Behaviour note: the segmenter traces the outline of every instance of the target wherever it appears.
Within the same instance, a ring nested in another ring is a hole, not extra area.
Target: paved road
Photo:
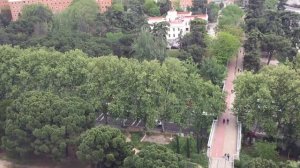
[[[232,107],[235,95],[233,91],[234,89],[233,82],[235,78],[240,72],[238,72],[242,70],[243,58],[243,50],[241,47],[238,54],[238,58],[233,58],[228,64],[227,70],[228,74],[225,83],[224,92],[227,94],[226,99],[226,108],[225,112],[221,114],[217,123],[214,136],[212,143],[211,154],[211,168],[223,168],[232,167],[232,164],[223,157],[226,152],[232,158],[237,152],[237,135],[238,133],[236,117],[232,114]],[[230,119],[228,125],[227,122],[223,123],[223,119]]]

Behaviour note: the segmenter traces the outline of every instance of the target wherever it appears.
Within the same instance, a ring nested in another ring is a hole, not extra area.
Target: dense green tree
[[[48,7],[41,5],[37,4],[39,5],[31,5],[25,6],[22,10],[22,14],[20,18],[20,20],[31,23],[32,25],[33,31],[33,35],[38,36],[38,37],[47,35],[52,26],[53,16],[52,12]]]
[[[210,4],[209,2],[207,11],[208,13],[208,21],[211,22],[215,22],[217,21],[218,13],[220,9],[219,5],[218,5],[213,2],[211,3]]]
[[[255,72],[259,71],[260,67],[260,52],[257,51],[259,50],[253,51],[254,52],[249,52],[245,53],[244,57],[243,66],[244,69],[249,71],[253,71]]]
[[[190,151],[190,153],[196,153],[197,151],[197,143],[195,138],[194,137],[190,137],[186,136],[186,137],[177,136],[177,138],[175,138],[171,141],[169,145],[168,145],[170,149],[171,149],[175,152],[179,154],[184,155],[186,156],[187,154],[187,149],[191,150]],[[189,137],[189,149],[187,146],[187,140]]]
[[[0,19],[0,29],[1,27],[3,28],[7,27],[10,23],[12,19],[11,13],[10,9],[4,9],[6,8],[2,9],[1,8]]]
[[[16,59],[18,58],[20,54],[20,50],[18,49],[7,46],[1,46],[0,49],[0,77],[2,82],[0,84],[0,100],[8,99],[11,98],[14,87],[13,87],[16,81],[14,80],[15,78],[13,77],[17,76],[18,72],[16,63]]]
[[[134,47],[133,47],[135,51],[134,57],[138,59],[139,60],[151,60],[156,59],[162,62],[165,59],[166,55],[166,49],[167,45],[165,40],[164,37],[160,36],[159,37],[155,36],[152,35],[148,30],[144,29],[142,31],[134,43]]]
[[[92,168],[111,168],[109,167],[116,168],[121,167],[124,159],[132,154],[130,145],[126,142],[125,137],[120,130],[114,128],[101,126],[102,127],[96,127],[89,130],[82,134],[80,138],[80,143],[78,148],[77,155],[80,160],[90,163]]]
[[[126,158],[124,162],[124,167],[127,168],[152,168],[159,167],[174,168],[178,168],[182,167],[180,163],[183,160],[180,157],[167,148],[163,146],[155,145],[150,145],[152,146],[148,146],[143,149],[136,155]]]
[[[91,107],[88,103],[77,97],[69,97],[61,98],[49,92],[31,91],[33,92],[26,92],[21,95],[15,100],[11,104],[8,108],[7,117],[5,124],[5,136],[1,139],[5,150],[9,153],[14,155],[23,157],[28,155],[28,154],[43,155],[49,156],[56,159],[62,159],[63,157],[68,155],[68,145],[74,144],[77,136],[83,131],[93,126],[94,120],[94,113]]]
[[[251,17],[256,18],[258,18],[264,14],[264,8],[265,0],[249,0],[248,3],[248,11],[246,19]]]
[[[218,24],[218,28],[222,29],[224,26],[228,25],[235,26],[239,25],[242,19],[242,17],[244,14],[243,10],[238,7],[239,6],[233,5],[228,5],[227,7],[222,10],[221,15],[219,18]]]
[[[268,34],[266,35],[265,36],[264,34],[262,47],[266,50],[267,54],[268,60],[267,64],[269,64],[273,56],[276,55],[279,60],[284,61],[287,59],[291,60],[296,56],[296,52],[294,48],[293,50],[292,44],[287,38],[280,36],[279,36],[272,34]]]
[[[169,29],[169,25],[170,26],[168,22],[160,22],[158,23],[154,23],[153,28],[151,30],[152,34],[157,37],[161,37],[159,38],[163,37],[165,40]]]
[[[217,85],[221,87],[226,74],[226,67],[223,65],[218,64],[217,60],[214,58],[207,58],[206,60],[205,58],[201,64],[200,69],[200,73],[203,78],[209,80],[215,85]]]
[[[1,83],[0,87],[1,91],[1,100],[17,99],[24,92],[36,90],[43,91],[49,91],[60,97],[79,97],[89,102],[98,113],[104,113],[106,118],[109,114],[111,117],[128,118],[143,120],[147,128],[155,127],[155,120],[171,121],[191,127],[195,125],[195,129],[201,127],[205,128],[211,124],[201,120],[210,120],[212,116],[216,116],[222,109],[224,103],[223,96],[220,89],[209,82],[205,82],[197,73],[197,66],[192,62],[182,62],[175,58],[167,58],[163,63],[156,60],[139,62],[138,60],[121,58],[110,56],[105,56],[98,58],[89,58],[83,52],[77,51],[62,53],[57,52],[52,49],[24,49],[2,46],[0,49],[0,65],[1,77],[5,82]]]
[[[96,1],[92,0],[77,0],[72,3],[67,9],[60,14],[55,16],[55,23],[54,30],[58,32],[69,31],[87,32],[91,32],[94,29],[95,25],[95,20],[99,11],[98,5],[97,5]]]
[[[5,129],[6,113],[7,107],[11,104],[11,100],[1,100],[0,102],[0,141],[2,137],[3,136],[5,135]],[[2,145],[1,140],[0,143],[2,149]]]
[[[300,166],[300,162],[298,161],[299,162],[295,161],[289,160],[285,162],[281,162],[279,165],[280,168],[298,168]]]
[[[300,41],[300,23],[299,25],[300,19],[300,15],[297,13],[288,11],[284,11],[279,13],[282,26],[281,26],[283,30],[284,33],[280,35],[282,35],[289,38],[291,41],[293,45],[293,47],[298,46]]]
[[[244,43],[244,48],[245,52],[243,64],[244,69],[247,70],[257,72],[260,68],[260,58],[261,54],[260,49],[260,43],[262,34],[256,29],[253,30],[247,34],[247,38]]]
[[[280,0],[265,0],[264,5],[264,9],[271,10],[277,10],[277,5],[279,1]]]
[[[255,158],[251,160],[246,166],[246,168],[263,168],[261,167],[268,168],[278,168],[278,166],[274,161],[270,160],[263,159],[259,158]]]
[[[210,47],[209,51],[211,54],[211,55],[215,56],[219,64],[226,64],[237,52],[241,44],[238,38],[226,32],[220,32],[217,34],[217,38],[213,40],[212,44]]]
[[[127,12],[124,19],[125,23],[123,27],[123,29],[127,32],[140,32],[141,28],[147,23],[146,20],[145,14],[143,8],[143,2],[139,0],[129,0],[127,8]]]
[[[206,30],[206,22],[202,20],[200,20],[196,19],[198,20],[193,20],[191,23],[191,33],[186,34],[186,35],[179,40],[181,49],[189,53],[192,57],[195,63],[200,64],[204,55],[205,54],[207,45],[206,40],[207,33]]]
[[[298,53],[293,62],[294,66],[293,64],[294,69],[299,70],[300,68],[300,54]]]
[[[148,14],[150,16],[159,16],[160,14],[160,9],[157,3],[153,0],[145,0],[144,7],[146,14]]]
[[[48,47],[53,47],[57,50],[61,52],[66,52],[75,49],[79,49],[86,53],[90,56],[95,57],[99,56],[108,55],[112,53],[112,51],[111,42],[103,38],[95,37],[88,33],[78,32],[79,33],[71,32],[52,32],[49,36],[44,39],[41,39],[37,41],[30,41],[31,45],[40,45]]]
[[[254,145],[254,155],[257,157],[264,159],[270,160],[274,160],[278,159],[278,152],[276,151],[277,145],[275,143],[265,142],[256,142]]]
[[[235,84],[236,96],[234,108],[239,118],[244,124],[246,128],[255,132],[260,127],[270,136],[277,138],[281,137],[285,149],[289,152],[293,151],[293,147],[295,140],[299,138],[300,129],[297,124],[300,120],[299,110],[300,88],[299,73],[290,67],[282,65],[277,67],[269,67],[262,70],[257,74],[253,74],[249,72],[239,76]]]
[[[233,35],[238,38],[241,43],[245,42],[244,41],[244,32],[242,28],[237,26],[234,26],[226,25],[222,27],[223,28],[219,30],[222,31],[232,34],[230,35]]]
[[[113,11],[122,12],[124,12],[124,5],[120,2],[118,3],[113,3],[112,7]]]
[[[129,58],[133,56],[134,50],[132,44],[133,46],[135,35],[125,35],[122,37],[116,42],[112,44],[113,51],[113,55],[114,54],[120,57],[125,57]]]
[[[169,0],[162,0],[159,2],[158,3],[160,7],[160,14],[162,15],[166,15],[168,11],[172,9],[172,2]]]
[[[205,13],[207,9],[206,4],[207,6],[207,0],[194,0],[192,1],[193,3],[192,9],[193,13]]]

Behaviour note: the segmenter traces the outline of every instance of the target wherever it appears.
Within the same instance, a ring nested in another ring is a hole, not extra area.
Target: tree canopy
[[[182,167],[180,162],[182,161],[182,158],[169,149],[163,146],[157,145],[150,145],[152,146],[148,146],[143,149],[136,155],[126,158],[124,162],[124,167],[127,168],[152,168],[159,167],[174,168],[178,168]]]
[[[73,144],[79,134],[83,131],[93,126],[95,117],[92,106],[78,97],[69,97],[61,98],[49,92],[32,91],[30,92],[26,92],[22,94],[15,100],[11,104],[8,108],[5,124],[5,135],[2,139],[3,145],[6,151],[14,155],[24,157],[30,154],[43,155],[47,155],[56,159],[61,159],[68,155],[68,145]]]
[[[281,65],[277,67],[270,67],[262,69],[258,74],[254,74],[247,72],[239,76],[235,83],[236,98],[235,100],[234,107],[237,114],[247,129],[255,131],[260,128],[270,136],[281,139],[289,151],[294,151],[292,146],[299,137],[300,130],[297,123],[300,122],[299,101],[300,89],[299,72],[285,65]]]
[[[125,140],[126,139],[119,129],[109,127],[105,126],[99,126],[101,127],[96,127],[89,130],[82,134],[80,138],[80,143],[78,148],[77,155],[80,160],[90,163],[92,167],[99,168],[115,168],[123,166],[123,160],[128,156],[133,154],[131,147]]]
[[[256,159],[252,159],[246,166],[246,168],[263,168],[261,167],[268,168],[278,168],[278,166],[274,161],[270,160],[263,159],[259,158],[254,158]]]
[[[215,56],[218,62],[221,64],[225,65],[237,52],[241,44],[238,38],[235,36],[229,33],[225,32],[220,32],[217,34],[217,38],[213,40],[212,44],[209,49],[211,53],[211,55]]]

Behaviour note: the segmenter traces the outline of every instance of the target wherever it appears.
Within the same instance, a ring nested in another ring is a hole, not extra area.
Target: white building
[[[152,17],[148,18],[148,24],[152,25],[156,23],[163,22],[168,22],[170,26],[169,25],[169,30],[167,35],[166,37],[170,48],[172,46],[178,47],[178,40],[181,34],[181,36],[183,36],[188,33],[190,32],[190,22],[195,19],[202,19],[206,21],[208,21],[208,16],[207,14],[201,15],[192,15],[192,12],[178,12],[174,10],[170,11],[169,10],[166,17]]]

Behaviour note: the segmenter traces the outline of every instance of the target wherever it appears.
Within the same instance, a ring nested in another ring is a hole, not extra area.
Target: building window
[[[173,31],[175,31],[175,28],[173,28]]]
[[[169,37],[171,37],[171,34],[169,34]]]
[[[173,34],[173,37],[175,37],[175,34]]]

